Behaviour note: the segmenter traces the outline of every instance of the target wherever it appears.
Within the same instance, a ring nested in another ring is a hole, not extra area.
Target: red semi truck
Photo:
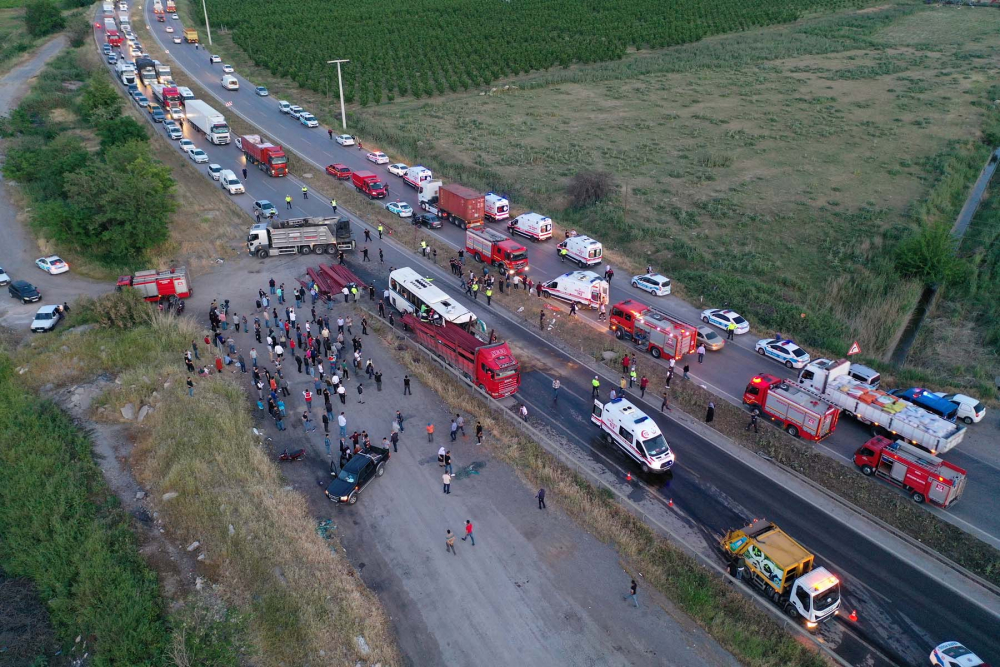
[[[655,358],[665,357],[679,360],[686,354],[694,353],[697,348],[697,328],[673,318],[644,304],[628,299],[613,306],[610,311],[609,326],[618,340],[630,340],[647,351]]]
[[[248,162],[273,177],[287,176],[287,158],[281,146],[272,144],[262,140],[261,135],[246,135],[236,138],[237,147],[241,149]]]
[[[169,296],[184,298],[191,296],[192,290],[184,266],[163,271],[151,270],[139,271],[133,276],[126,275],[119,277],[116,287],[119,291],[126,287],[131,287],[139,290],[147,301],[156,301]]]
[[[443,327],[420,319],[412,314],[408,313],[403,316],[404,326],[414,332],[419,342],[450,366],[460,371],[467,381],[483,390],[493,398],[502,398],[514,394],[518,389],[520,382],[519,366],[506,343],[500,342],[491,344],[485,343],[455,324],[445,322]]]
[[[743,401],[746,405],[756,407],[765,415],[794,437],[801,437],[814,441],[820,441],[834,432],[840,413],[839,408],[799,388],[795,383],[767,374],[760,374],[753,377],[744,392]]]
[[[473,256],[477,261],[501,268],[509,274],[528,271],[528,260],[525,247],[506,236],[490,229],[468,229],[466,235],[466,252]]]
[[[381,181],[377,175],[369,171],[356,171],[351,174],[351,180],[357,191],[366,194],[371,199],[387,197],[387,190],[385,184]]]
[[[485,196],[478,192],[468,187],[456,184],[441,185],[438,192],[436,205],[439,217],[451,220],[463,229],[484,227],[485,213]]]
[[[960,498],[966,483],[966,471],[923,450],[901,441],[894,441],[882,436],[875,436],[859,448],[854,456],[854,462],[866,476],[876,476],[906,490],[915,502],[922,503],[926,500],[945,509]]]

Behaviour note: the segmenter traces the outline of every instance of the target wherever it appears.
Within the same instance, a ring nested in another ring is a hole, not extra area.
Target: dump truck
[[[272,255],[303,254],[336,254],[342,250],[353,250],[356,244],[350,222],[347,218],[337,217],[313,218],[302,218],[283,220],[273,219],[253,225],[250,230],[247,243],[248,254],[262,259]]]
[[[236,145],[243,153],[249,164],[255,165],[270,176],[275,177],[287,176],[287,158],[283,151],[282,147],[263,140],[260,135],[244,135],[236,138]]]
[[[186,298],[192,295],[192,289],[184,267],[177,267],[163,271],[153,270],[138,271],[135,275],[120,276],[117,281],[116,290],[120,291],[126,287],[131,287],[139,291],[146,301],[155,301],[172,296],[179,298]]]
[[[697,348],[697,327],[685,323],[637,301],[628,299],[614,305],[610,311],[609,328],[619,340],[629,340],[656,358],[664,357],[679,360],[686,354],[694,353]]]
[[[519,365],[505,342],[485,343],[459,326],[443,320],[422,319],[415,314],[405,313],[402,318],[405,329],[413,331],[419,343],[449,366],[459,371],[467,382],[483,390],[493,398],[497,399],[512,395],[517,391],[520,381]]]
[[[185,28],[183,33],[185,41],[188,43],[198,43],[199,39],[197,30],[192,28]]]
[[[449,220],[463,229],[483,227],[485,214],[485,196],[468,187],[456,184],[450,184],[439,187],[436,205],[438,217]]]
[[[905,490],[917,504],[922,504],[925,500],[945,509],[960,498],[965,488],[967,474],[965,470],[903,442],[894,441],[882,436],[876,436],[857,449],[853,460],[863,474],[880,478]]]
[[[838,612],[841,603],[840,580],[823,566],[815,566],[815,556],[774,524],[767,521],[755,521],[745,527],[727,532],[720,544],[731,575],[746,582],[785,611],[790,617],[801,620],[810,631],[834,617]]]

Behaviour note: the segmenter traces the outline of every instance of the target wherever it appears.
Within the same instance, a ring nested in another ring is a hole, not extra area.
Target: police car
[[[801,369],[810,362],[810,355],[792,341],[787,339],[783,340],[779,339],[769,338],[759,340],[755,346],[757,353],[763,356],[771,357],[789,368]]]
[[[941,644],[936,647],[930,655],[930,664],[936,667],[987,667],[985,662],[963,645],[958,642],[950,641]]]
[[[701,320],[706,323],[727,330],[731,322],[736,324],[735,334],[744,334],[749,332],[749,323],[742,317],[734,311],[726,309],[709,309],[701,312]]]

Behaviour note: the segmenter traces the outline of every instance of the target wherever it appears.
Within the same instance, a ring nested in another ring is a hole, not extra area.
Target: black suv
[[[20,280],[10,282],[8,289],[10,296],[21,301],[24,304],[40,301],[42,296],[38,290],[31,284],[26,281]]]
[[[423,225],[429,229],[438,229],[442,227],[442,220],[437,215],[428,213],[416,215],[413,219],[413,224],[416,226]]]
[[[328,498],[335,503],[352,505],[356,503],[359,495],[375,478],[380,477],[384,474],[385,463],[390,457],[390,451],[386,449],[372,446],[360,453],[353,456],[330,484],[325,492]]]

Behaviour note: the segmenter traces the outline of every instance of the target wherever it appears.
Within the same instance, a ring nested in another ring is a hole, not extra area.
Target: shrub
[[[570,205],[574,208],[582,208],[596,204],[611,195],[615,187],[613,179],[610,173],[602,171],[588,171],[577,173],[570,181],[566,188],[566,192],[570,199]]]
[[[902,240],[896,248],[895,259],[896,266],[901,275],[921,280],[927,285],[939,284],[957,275],[961,270],[961,261],[956,257],[957,241],[952,235],[948,223],[926,223],[914,234]]]
[[[81,312],[77,315],[78,321],[84,321],[97,322],[100,326],[109,328],[130,329],[150,322],[153,311],[146,302],[138,290],[132,289],[118,291],[103,295],[92,301],[83,301],[77,306]]]
[[[58,7],[47,0],[35,0],[27,4],[24,18],[27,31],[32,37],[40,37],[61,30],[65,25],[64,19]]]

